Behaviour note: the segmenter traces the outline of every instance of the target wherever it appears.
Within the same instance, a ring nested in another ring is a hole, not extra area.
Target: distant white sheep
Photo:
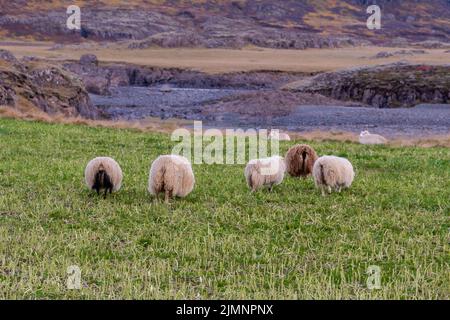
[[[155,195],[157,200],[159,200],[159,193],[165,193],[165,202],[168,203],[171,198],[175,196],[180,197],[185,197],[194,189],[195,179],[191,164],[187,158],[177,155],[161,155],[152,163],[150,171],[148,186],[148,191],[153,195]]]
[[[98,195],[100,192],[100,190],[105,190],[104,198],[106,198],[107,193],[109,190],[110,194],[117,191],[121,188],[123,178],[123,174],[121,169],[118,163],[113,159],[109,157],[97,157],[89,162],[85,170],[85,181],[87,186],[92,190],[96,190]]]
[[[277,130],[270,130],[269,137],[272,140],[287,141],[291,141],[291,140],[290,136],[286,133],[280,132]]]
[[[355,175],[352,164],[347,159],[334,156],[321,156],[315,163],[313,167],[313,176],[316,187],[320,188],[323,196],[325,195],[325,190],[326,188],[329,194],[333,190],[340,192],[342,188],[349,188],[353,181]]]
[[[385,144],[387,143],[387,139],[380,135],[376,134],[372,134],[367,130],[360,132],[359,141],[360,143],[366,145],[374,145]]]
[[[254,192],[260,188],[264,186],[268,186],[271,192],[274,185],[279,185],[283,181],[286,170],[286,166],[285,162],[283,158],[279,156],[273,156],[273,157],[261,159],[256,159],[249,161],[246,167],[244,172],[246,179],[248,185],[252,192]]]

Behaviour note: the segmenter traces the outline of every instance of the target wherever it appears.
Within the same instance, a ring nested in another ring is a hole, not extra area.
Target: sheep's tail
[[[320,170],[321,184],[324,185],[326,184],[324,172],[323,164],[320,164]]]
[[[157,194],[165,191],[165,174],[166,170],[165,166],[163,166],[159,168],[158,169],[155,173],[154,179],[152,179],[153,183],[154,183],[153,187],[155,191],[156,195]]]
[[[305,149],[302,153],[302,164],[301,171],[302,173],[305,172],[305,168],[307,155],[307,151]]]

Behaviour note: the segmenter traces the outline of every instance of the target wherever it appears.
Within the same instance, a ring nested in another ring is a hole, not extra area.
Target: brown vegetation
[[[193,48],[169,49],[153,48],[137,50],[130,50],[120,44],[112,44],[105,47],[93,44],[88,47],[69,46],[54,50],[49,50],[53,44],[41,45],[36,45],[32,43],[10,44],[0,43],[0,48],[9,50],[18,58],[25,56],[35,56],[57,61],[66,60],[79,60],[83,54],[94,53],[101,62],[122,62],[156,67],[190,69],[210,73],[218,73],[261,70],[274,71],[307,72],[315,72],[332,71],[359,66],[383,64],[397,62],[401,60],[412,63],[438,65],[448,63],[448,54],[445,49],[429,49],[426,54],[406,56],[394,56],[377,59],[371,58],[381,51],[392,51],[392,48],[374,47],[365,47],[326,49],[286,50],[259,48],[248,48],[240,50],[226,49],[205,49]]]
[[[186,126],[192,124],[192,121],[173,119],[162,120],[154,118],[149,118],[137,121],[92,120],[79,117],[65,117],[61,115],[50,115],[38,109],[28,109],[24,111],[6,106],[0,106],[0,117],[18,119],[30,121],[39,121],[49,123],[59,123],[119,129],[127,129],[136,130],[142,132],[147,132],[170,133],[181,126]],[[359,135],[351,132],[341,131],[325,131],[316,130],[308,132],[288,132],[292,140],[311,141],[337,141],[357,143]],[[432,147],[450,147],[450,134],[415,138],[397,138],[388,141],[387,145],[397,147],[412,146],[429,148]]]

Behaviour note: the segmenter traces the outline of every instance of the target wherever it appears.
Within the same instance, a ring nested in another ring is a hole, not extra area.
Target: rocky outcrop
[[[201,35],[195,32],[168,32],[155,34],[143,40],[131,42],[128,48],[133,49],[143,49],[151,47],[162,47],[166,48],[187,47],[224,48],[240,49],[250,45],[260,47],[280,49],[297,49],[320,48],[334,48],[368,44],[369,42],[354,38],[344,37],[320,36],[296,31],[270,28],[265,28],[255,31],[252,30],[248,31],[233,31],[234,27],[220,32],[215,32],[211,35],[207,34]]]
[[[450,103],[450,66],[412,65],[401,63],[381,66],[360,68],[322,74],[287,85],[284,89],[296,91],[322,94],[340,100],[349,101],[357,101],[370,106],[382,108],[411,107],[421,103],[438,103],[445,104]]]
[[[383,51],[379,52],[374,56],[371,58],[379,59],[397,56],[410,56],[423,54],[427,54],[428,53],[424,50],[418,49],[407,50],[403,49],[398,51],[392,52]]]
[[[66,116],[81,116],[89,118],[98,118],[101,114],[92,104],[82,81],[74,74],[57,66],[38,60],[31,60],[27,59],[19,62],[10,52],[0,51],[0,105],[4,105],[22,109],[37,108],[50,114],[62,114]]]
[[[208,74],[197,71],[174,68],[163,68],[143,66],[123,63],[99,63],[95,55],[88,54],[81,57],[80,61],[73,61],[64,63],[64,67],[79,76],[85,84],[87,91],[94,94],[103,95],[109,95],[112,88],[122,86],[154,86],[167,84],[181,88],[186,87],[192,88],[227,89],[259,89],[276,88],[288,82],[292,82],[310,73],[292,72],[258,71],[246,72],[237,72],[221,74]]]

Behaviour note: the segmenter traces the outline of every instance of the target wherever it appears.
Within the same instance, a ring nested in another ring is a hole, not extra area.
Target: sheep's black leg
[[[100,190],[97,186],[95,189],[97,193],[98,196],[100,194]]]
[[[108,191],[107,187],[106,189],[105,187],[104,198],[105,199],[106,199]]]

